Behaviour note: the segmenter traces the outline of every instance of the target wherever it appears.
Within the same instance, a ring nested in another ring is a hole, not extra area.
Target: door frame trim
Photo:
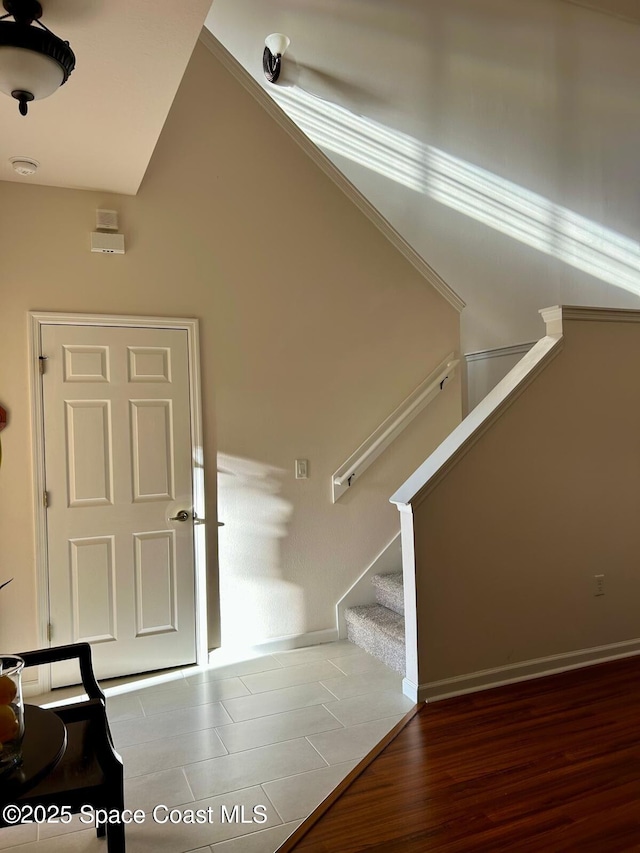
[[[48,630],[50,619],[47,525],[47,516],[43,498],[45,487],[44,420],[43,388],[40,380],[41,330],[43,325],[57,325],[182,330],[187,332],[190,405],[190,425],[193,454],[192,467],[193,507],[199,518],[205,519],[204,455],[199,338],[199,321],[194,318],[48,312],[30,311],[28,315],[29,329],[29,340],[32,443],[33,453],[34,518],[35,524],[38,642],[40,648],[49,647]],[[194,539],[195,627],[196,665],[201,666],[208,662],[207,624],[206,555],[205,525],[193,525]],[[50,669],[40,666],[38,692],[48,692],[51,688]]]

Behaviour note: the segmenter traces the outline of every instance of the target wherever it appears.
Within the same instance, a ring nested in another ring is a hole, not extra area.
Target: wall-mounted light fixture
[[[75,66],[75,56],[68,43],[56,36],[39,21],[43,11],[40,3],[35,0],[2,0],[7,14],[0,18],[0,91],[18,100],[20,114],[26,115],[30,101],[48,97],[65,83]],[[8,17],[13,17],[14,21],[7,21]]]
[[[263,54],[263,69],[266,79],[270,82],[276,82],[280,74],[281,66],[281,59],[290,43],[290,39],[285,35],[281,33],[271,33],[265,40],[265,48]]]

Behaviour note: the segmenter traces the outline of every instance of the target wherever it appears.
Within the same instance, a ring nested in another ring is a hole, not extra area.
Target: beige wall
[[[223,632],[251,641],[334,627],[334,604],[398,528],[397,512],[387,497],[456,423],[460,413],[459,386],[453,386],[424,413],[337,506],[330,503],[330,474],[458,342],[459,316],[414,270],[199,44],[189,67],[137,197],[0,183],[0,402],[9,410],[10,426],[2,433],[3,461],[0,471],[0,579],[15,575],[16,581],[0,595],[0,647],[17,650],[37,643],[27,311],[43,310],[199,317],[201,324],[202,373],[209,518],[215,518],[215,470],[220,452],[220,517],[226,524],[219,537]],[[90,254],[88,244],[96,207],[117,208],[128,245],[124,256]],[[293,480],[294,458],[309,458],[309,480]],[[247,607],[235,611],[241,596]]]
[[[640,390],[635,376],[640,349],[640,323],[564,319],[562,350],[414,510],[421,663],[420,680],[423,685],[529,661],[532,672],[639,649],[640,551],[639,501],[640,463]],[[595,574],[605,574],[605,596],[594,597]],[[486,683],[514,676],[509,670],[479,679]]]

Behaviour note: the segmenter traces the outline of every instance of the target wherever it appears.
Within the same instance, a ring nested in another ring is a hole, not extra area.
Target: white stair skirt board
[[[376,592],[372,579],[376,575],[382,575],[401,571],[402,561],[402,553],[400,532],[398,532],[391,541],[387,544],[336,604],[336,619],[340,638],[344,640],[347,636],[345,613],[349,607],[375,603],[377,601]]]

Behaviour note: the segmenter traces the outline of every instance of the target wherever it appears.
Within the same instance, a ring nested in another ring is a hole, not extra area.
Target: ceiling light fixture
[[[290,40],[286,35],[279,33],[271,33],[265,40],[265,48],[263,54],[263,69],[266,79],[270,82],[276,82],[280,74],[281,66],[281,58],[290,44]]]
[[[0,91],[18,100],[20,114],[26,115],[30,101],[48,97],[65,83],[75,66],[75,56],[68,43],[55,35],[39,21],[43,11],[41,4],[35,0],[2,0],[7,14],[0,18]],[[7,21],[8,17],[13,17],[14,21]]]

